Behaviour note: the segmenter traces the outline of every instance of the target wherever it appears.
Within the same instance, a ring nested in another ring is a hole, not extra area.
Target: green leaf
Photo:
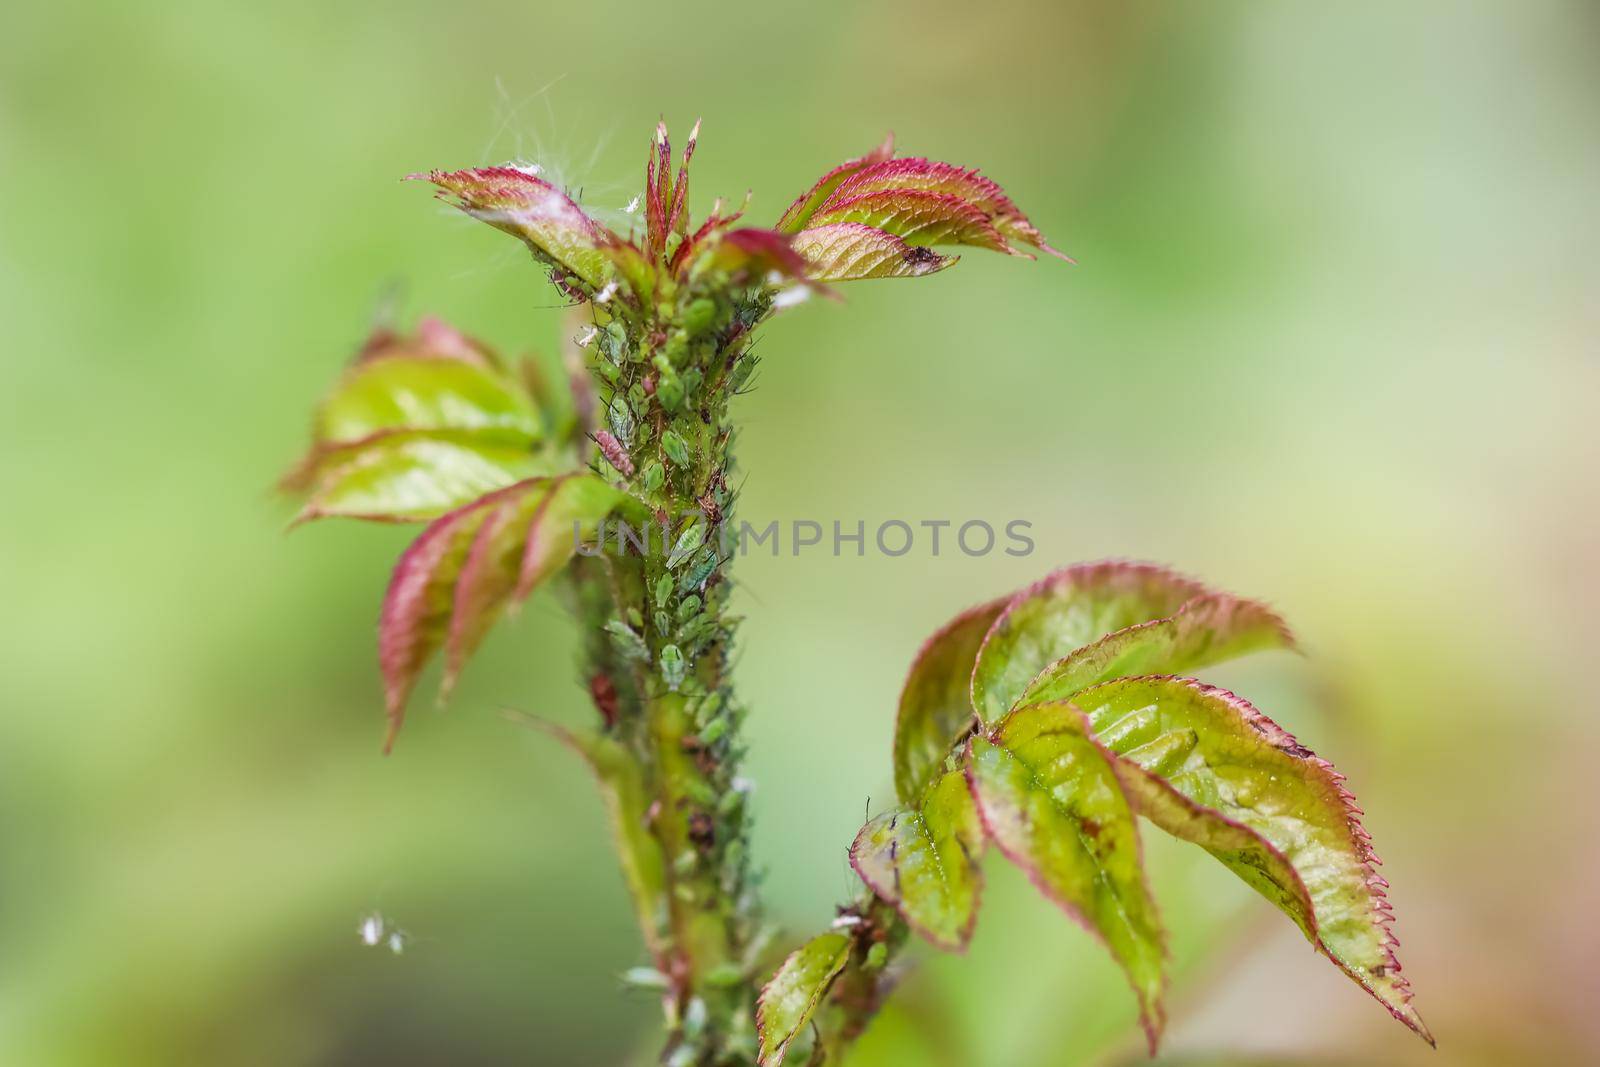
[[[774,1067],[781,1063],[791,1042],[804,1027],[849,959],[852,942],[844,933],[829,932],[812,939],[787,957],[759,994],[757,1010],[757,1027],[760,1043],[759,1066]]]
[[[379,330],[316,411],[311,450],[283,481],[284,489],[307,494],[308,500],[295,522],[333,516],[395,522],[433,519],[496,489],[552,470],[552,458],[540,449],[544,424],[529,389],[518,376],[506,372],[492,353],[437,320],[424,319],[410,337]]]
[[[820,282],[920,276],[933,273],[954,265],[959,257],[942,255],[924,247],[911,245],[896,235],[860,222],[840,222],[804,230],[794,235],[792,247],[808,261],[808,277]]]
[[[1187,678],[1125,678],[1088,689],[1076,697],[1101,743],[1120,756],[1124,783],[1142,813],[1176,837],[1201,845],[1292,918],[1313,943],[1402,1022],[1432,1043],[1431,1035],[1410,1003],[1411,993],[1395,955],[1391,913],[1366,831],[1342,776],[1249,703],[1232,694]]]
[[[897,794],[903,803],[914,803],[939,771],[958,737],[977,721],[970,700],[971,676],[977,653],[989,628],[1011,599],[1004,597],[965,611],[928,639],[914,658],[900,697],[894,741],[894,760]]]
[[[666,967],[670,952],[668,922],[669,910],[665,864],[659,843],[649,830],[649,808],[653,798],[646,787],[638,760],[623,746],[612,739],[589,732],[575,732],[535,717],[518,715],[513,719],[549,734],[581,755],[597,780],[605,802],[624,877],[646,945],[659,967]]]
[[[387,751],[402,723],[405,705],[416,678],[433,654],[448,641],[450,652],[445,692],[466,658],[508,602],[525,599],[537,584],[572,558],[575,536],[585,536],[604,515],[625,502],[623,494],[589,473],[576,473],[557,478],[533,478],[491,493],[432,522],[401,556],[386,594],[380,624],[379,646],[390,726]]]
[[[1225,594],[1208,592],[1188,600],[1174,615],[1126,627],[1078,649],[1041,671],[1018,700],[1019,704],[1068,699],[1085,687],[1104,681],[1133,675],[1176,674],[1231,659],[1251,652],[1275,648],[1294,649],[1295,641],[1280,617],[1263,604]]]
[[[984,827],[999,849],[1025,872],[1042,892],[1101,938],[1126,974],[1138,1000],[1141,1019],[1153,1052],[1163,1023],[1164,937],[1157,911],[1145,880],[1136,823],[1112,758],[1088,732],[1082,713],[1068,703],[1030,705],[1009,715],[986,735],[971,739],[967,775]]]
[[[994,722],[1013,708],[1040,672],[1072,652],[1111,633],[1142,622],[1173,616],[1188,600],[1211,593],[1206,587],[1154,565],[1107,561],[1062,569],[1016,594],[996,620],[979,650],[972,678],[972,704],[985,722]]]
[[[521,446],[496,444],[446,432],[425,434],[397,431],[376,435],[357,446],[337,448],[322,454],[314,488],[294,522],[298,523],[330,516],[392,522],[427,521],[513,482],[549,472],[550,460]]]
[[[386,430],[498,430],[504,433],[490,439],[508,443],[539,440],[542,430],[539,414],[522,383],[513,375],[489,366],[450,356],[431,354],[381,354],[362,359],[344,376],[319,409],[314,428],[318,441],[339,443],[355,441]]]
[[[850,864],[878,897],[895,907],[910,926],[937,947],[949,951],[965,950],[975,925],[982,886],[980,859],[985,838],[964,772],[955,769],[934,782],[917,807],[886,812],[866,823],[850,848]]]

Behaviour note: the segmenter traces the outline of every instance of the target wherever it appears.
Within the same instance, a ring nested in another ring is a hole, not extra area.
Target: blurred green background
[[[494,636],[444,715],[423,708],[385,761],[373,644],[380,589],[408,531],[328,523],[284,537],[288,508],[268,487],[304,442],[308,409],[388,299],[408,318],[434,312],[505,348],[554,352],[562,327],[553,294],[514,241],[451,215],[401,174],[520,157],[541,162],[598,211],[621,209],[642,180],[645,146],[658,115],[681,131],[703,114],[694,208],[754,189],[753,220],[769,221],[824,169],[895,130],[903,151],[983,166],[1081,266],[969,254],[955,270],[918,282],[865,283],[772,324],[742,444],[746,518],[1031,520],[1034,557],[750,558],[739,565],[758,839],[773,915],[803,932],[853,891],[844,853],[869,797],[888,798],[891,707],[919,640],[957,609],[1070,561],[1116,555],[1158,559],[1280,606],[1313,653],[1217,672],[1348,772],[1388,866],[1405,962],[1442,1049],[1430,1054],[1217,864],[1147,834],[1178,965],[1165,1063],[1594,1063],[1600,819],[1590,766],[1600,752],[1593,688],[1600,326],[1600,7],[1583,2],[1251,3],[461,4],[281,3],[13,4],[0,14],[0,323],[0,471],[10,518],[0,530],[0,1063],[13,1066],[618,1064],[649,1048],[655,1006],[617,981],[641,957],[590,783],[573,759],[494,714],[505,703],[583,722],[570,623],[548,597]],[[1139,1062],[1131,996],[1087,936],[998,864],[969,957],[928,953],[853,1064],[997,1065]],[[361,946],[355,925],[377,909],[412,935],[402,957]]]

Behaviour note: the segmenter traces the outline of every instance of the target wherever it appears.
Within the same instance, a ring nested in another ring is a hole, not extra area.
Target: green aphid
[[[664,635],[670,632],[672,624],[671,618],[667,612],[662,610],[657,610],[654,614],[653,619],[657,632]]]
[[[697,521],[687,526],[680,534],[669,555],[666,565],[670,570],[676,570],[681,564],[702,547],[706,530],[705,523]]]
[[[705,551],[692,568],[683,578],[680,582],[680,590],[687,591],[701,589],[718,565],[720,560],[714,549]]]
[[[663,377],[657,384],[656,395],[663,408],[668,411],[675,411],[681,408],[685,399],[685,388],[681,381],[676,378]]]
[[[670,691],[676,692],[683,682],[687,667],[686,661],[677,645],[669,644],[662,647],[659,656],[659,667],[661,676]]]
[[[627,609],[627,618],[630,624],[636,629],[643,629],[643,616],[639,609],[635,607],[631,607]]]
[[[636,426],[633,412],[629,409],[625,396],[615,396],[607,410],[607,418],[612,432],[623,445],[632,445]]]
[[[728,728],[728,720],[719,718],[712,721],[700,732],[700,740],[707,746],[713,745],[725,735]]]
[[[662,450],[665,454],[669,462],[678,467],[684,467],[688,465],[690,459],[688,447],[684,440],[676,431],[669,429],[663,433],[660,441]]]
[[[684,311],[682,320],[685,332],[691,337],[700,336],[713,326],[718,316],[717,304],[709,298],[702,297],[690,302]]]
[[[603,355],[613,364],[620,364],[624,359],[628,348],[626,332],[620,323],[613,319],[599,335],[599,348]]]
[[[679,603],[677,610],[677,614],[680,620],[686,620],[698,615],[702,607],[702,599],[697,595],[692,594]],[[666,601],[667,595],[659,595],[657,601]],[[668,581],[665,575],[662,581]]]
[[[703,372],[697,367],[691,367],[678,376],[685,398],[691,397],[698,391],[703,379]]]
[[[654,601],[659,605],[667,603],[672,597],[674,587],[671,575],[663,574],[658,579],[654,587]]]
[[[629,388],[627,393],[629,405],[634,412],[639,413],[647,411],[649,406],[649,395],[641,382],[634,382]]]
[[[660,489],[665,481],[665,472],[661,462],[652,460],[643,467],[642,475],[643,485],[645,490],[652,493]]]
[[[648,646],[638,633],[621,620],[614,619],[606,622],[605,627],[624,656],[647,662],[650,658]]]

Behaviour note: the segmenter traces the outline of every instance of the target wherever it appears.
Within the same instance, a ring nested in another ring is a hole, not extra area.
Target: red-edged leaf
[[[1084,687],[1126,676],[1181,673],[1265,649],[1295,649],[1295,641],[1283,619],[1264,604],[1224,593],[1206,592],[1188,599],[1173,616],[1131,625],[1080,648],[1042,670],[1019,698],[1019,704],[1068,699]]]
[[[972,704],[985,721],[995,721],[1011,709],[1042,670],[1085,645],[1115,631],[1140,623],[1172,616],[1190,599],[1212,592],[1199,583],[1154,565],[1112,561],[1073,566],[1056,572],[1016,594],[992,626],[979,651],[972,679]]]
[[[886,161],[893,156],[894,138],[891,132],[878,147],[861,157],[849,160],[826,173],[807,193],[801,195],[785,212],[777,226],[780,231],[792,233],[804,227],[816,210],[844,181],[868,166]]]
[[[894,759],[897,794],[903,803],[912,803],[938,774],[957,739],[977,721],[970,699],[971,674],[982,639],[1011,598],[1006,597],[966,610],[928,639],[917,653],[904,684],[898,706],[894,743]]]
[[[1006,253],[1022,255],[1011,247],[982,210],[954,195],[927,191],[884,189],[843,198],[836,194],[812,217],[811,224],[818,227],[841,223],[861,223],[898,236],[908,245],[924,247],[935,245],[969,245]]]
[[[841,933],[829,932],[816,937],[789,955],[759,994],[757,1009],[757,1028],[760,1046],[757,1063],[762,1067],[775,1067],[782,1062],[791,1042],[805,1026],[848,961],[851,948],[850,938]]]
[[[838,202],[870,193],[889,191],[934,193],[955,196],[981,211],[1004,237],[1036,248],[1070,262],[1070,258],[1050,246],[1031,222],[997,184],[976,170],[918,157],[910,157],[884,161],[862,168],[841,183],[829,200],[826,210]]]
[[[1112,756],[1093,738],[1082,713],[1070,704],[1058,703],[1022,707],[969,744],[966,773],[985,830],[998,848],[1024,871],[1040,891],[1102,939],[1127,976],[1139,1002],[1142,1022],[1153,1054],[1163,1023],[1162,999],[1165,982],[1165,935],[1144,875],[1137,827]]]
[[[313,423],[313,443],[307,454],[281,482],[283,489],[310,496],[296,522],[332,515],[380,521],[416,521],[437,517],[488,492],[550,470],[551,459],[539,449],[545,422],[525,382],[504,367],[489,349],[436,320],[426,318],[409,337],[382,329],[374,334],[320,405]]]
[[[380,625],[379,647],[390,727],[386,750],[393,744],[414,682],[434,652],[448,643],[449,657],[445,681],[446,691],[463,663],[511,599],[524,599],[539,582],[563,565],[573,554],[575,536],[592,532],[599,519],[622,500],[622,494],[589,473],[533,479],[511,485],[433,521],[401,557],[386,595]]]
[[[523,240],[538,257],[583,281],[592,289],[602,288],[614,268],[605,248],[625,243],[582,211],[571,198],[530,171],[511,166],[491,166],[452,171],[436,170],[407,177],[430,181],[440,189],[440,195],[470,215]]]
[[[986,838],[963,770],[946,772],[929,786],[918,804],[879,815],[861,828],[849,851],[851,866],[878,897],[896,908],[910,926],[936,947],[949,951],[965,950],[975,925],[982,890],[981,857]]]
[[[483,434],[442,431],[431,432],[385,431],[359,441],[318,451],[292,478],[314,485],[294,524],[333,516],[383,522],[427,521],[517,481],[549,472],[550,461],[519,443],[498,444]]]
[[[940,255],[925,247],[909,245],[901,238],[863,223],[845,222],[803,230],[793,236],[793,248],[809,262],[809,277],[821,282],[900,277],[915,277],[933,273],[953,265],[959,257]]]
[[[1182,677],[1123,678],[1087,689],[1075,696],[1101,743],[1121,757],[1119,773],[1141,812],[1173,835],[1201,845],[1290,916],[1316,946],[1401,1021],[1431,1043],[1433,1038],[1411,1004],[1411,991],[1394,953],[1397,943],[1390,930],[1393,917],[1360,812],[1339,773],[1249,703],[1231,693]]]

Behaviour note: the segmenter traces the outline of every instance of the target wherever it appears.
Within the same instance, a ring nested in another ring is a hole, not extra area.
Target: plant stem
[[[746,786],[736,777],[743,752],[738,736],[741,717],[727,674],[736,622],[727,614],[729,556],[723,535],[734,503],[727,481],[732,461],[727,416],[730,376],[747,353],[748,328],[768,311],[764,299],[753,296],[707,317],[704,307],[693,309],[700,335],[683,322],[685,309],[662,308],[647,327],[595,311],[600,405],[601,473],[654,511],[654,522],[602,534],[602,559],[583,559],[574,574],[585,631],[585,671],[607,730],[624,742],[640,761],[652,798],[648,828],[660,847],[666,873],[667,949],[661,964],[669,984],[664,1004],[668,1033],[662,1061],[676,1067],[748,1064],[754,1062],[755,947],[760,914],[748,867]]]

